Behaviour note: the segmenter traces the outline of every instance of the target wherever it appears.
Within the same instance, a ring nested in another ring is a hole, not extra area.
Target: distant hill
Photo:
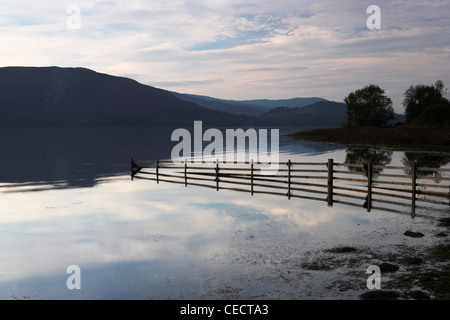
[[[324,101],[329,101],[322,98],[314,97],[311,98],[298,98],[284,99],[272,100],[268,99],[250,100],[245,100],[239,101],[249,105],[256,106],[262,110],[268,111],[272,109],[281,107],[302,108],[317,102]]]
[[[227,112],[238,115],[256,116],[261,114],[268,110],[262,109],[257,106],[254,106],[244,102],[231,100],[226,100],[205,96],[172,92],[176,97],[182,100],[192,102],[204,107],[214,110],[218,111]]]
[[[343,103],[328,101],[320,101],[301,108],[281,107],[273,109],[259,116],[260,119],[268,123],[272,123],[274,125],[281,125],[281,123],[287,126],[325,126],[333,127],[331,126],[339,127],[343,126],[347,120],[346,109],[346,105]]]
[[[346,104],[337,102],[327,101],[320,101],[304,107],[300,108],[281,107],[273,109],[259,116],[259,118],[262,122],[269,123],[275,126],[298,126],[333,127],[341,127],[345,125],[347,121],[347,113]],[[388,122],[389,126],[406,121],[405,120],[405,115],[394,113],[394,119]]]
[[[141,84],[131,79],[98,73],[88,69],[81,68],[35,67],[5,67],[0,69],[0,126],[113,126],[168,125],[192,125],[194,120],[203,120],[205,124],[216,125],[248,125],[254,119],[223,112],[219,112],[179,99],[169,92],[164,90]]]
[[[248,100],[229,100],[219,99],[207,96],[188,94],[182,94],[173,92],[177,97],[183,100],[192,102],[213,110],[229,112],[235,114],[241,115],[258,116],[275,108],[282,107],[286,107],[301,108],[320,101],[329,101],[325,99],[313,97],[314,98],[302,98],[282,99],[272,100],[268,99]]]
[[[0,71],[0,127],[23,126],[172,126],[191,127],[195,120],[203,121],[205,127],[254,127],[258,126],[275,127],[299,126],[339,127],[346,123],[346,108],[344,103],[333,102],[320,98],[299,98],[279,100],[246,100],[242,101],[226,100],[203,96],[176,93],[141,84],[134,80],[100,73],[84,68],[36,67],[2,67]],[[397,120],[401,120],[401,116],[397,116]]]

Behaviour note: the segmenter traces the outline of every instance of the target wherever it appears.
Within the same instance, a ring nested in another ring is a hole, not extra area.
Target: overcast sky
[[[182,0],[148,1],[143,0],[111,1],[41,1],[3,0],[0,4],[0,66],[41,66],[86,67],[99,72],[132,78],[142,83],[177,92],[207,95],[225,99],[287,98],[316,96],[340,102],[350,92],[371,84],[378,84],[394,102],[394,111],[403,112],[402,102],[404,91],[412,84],[433,84],[438,80],[443,80],[446,87],[450,87],[450,1],[355,1],[247,0],[243,1],[229,0]],[[367,20],[375,12],[367,13],[369,5],[377,5],[381,10],[381,29],[368,29]]]

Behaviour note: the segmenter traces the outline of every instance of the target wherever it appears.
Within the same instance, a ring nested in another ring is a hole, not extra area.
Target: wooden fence
[[[211,188],[218,190],[231,190],[256,194],[267,194],[287,197],[287,199],[296,198],[314,200],[325,202],[330,206],[336,203],[364,208],[369,212],[373,209],[388,211],[398,213],[407,213],[415,216],[417,208],[431,208],[435,210],[450,210],[450,177],[446,176],[450,169],[443,169],[419,167],[384,166],[365,164],[336,163],[332,158],[323,163],[307,162],[291,162],[279,163],[276,172],[267,173],[267,165],[252,163],[218,163],[201,164],[184,162],[180,164],[175,164],[170,160],[136,161],[131,159],[131,179],[144,179],[158,182],[164,182]],[[265,171],[260,170],[265,167]]]

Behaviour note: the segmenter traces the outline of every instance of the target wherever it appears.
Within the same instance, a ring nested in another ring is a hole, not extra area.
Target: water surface
[[[416,218],[374,210],[368,214],[364,209],[337,205],[330,207],[320,202],[263,195],[253,195],[223,190],[217,191],[205,188],[131,180],[129,174],[129,158],[147,159],[168,158],[173,144],[169,141],[172,129],[114,128],[49,128],[43,129],[2,129],[0,149],[0,298],[5,299],[324,299],[332,298],[357,299],[359,294],[366,291],[367,267],[384,261],[387,255],[411,251],[424,251],[436,242],[436,237],[429,236],[419,239],[407,238],[403,234],[407,229],[430,235],[440,232],[435,220],[443,213],[424,210]],[[368,151],[327,144],[298,142],[283,136],[280,142],[282,160],[324,162],[331,157],[339,163],[368,155]],[[379,150],[371,152],[371,157],[382,163],[403,166],[406,162],[424,158],[414,154]],[[69,290],[66,285],[68,265],[78,265],[81,270],[81,290]],[[326,251],[339,246],[351,246],[360,249],[358,256],[342,256]],[[305,266],[318,260],[330,267],[314,270]],[[438,155],[433,158],[442,167],[448,164],[447,156]]]

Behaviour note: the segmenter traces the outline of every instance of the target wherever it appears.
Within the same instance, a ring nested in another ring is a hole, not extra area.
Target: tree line
[[[450,101],[445,96],[447,92],[442,81],[438,80],[434,85],[411,85],[405,92],[402,104],[404,108],[406,123],[411,124],[418,124],[444,128],[450,127]],[[392,104],[392,100],[386,96],[385,91],[377,85],[372,84],[350,93],[344,98],[347,108],[347,126],[352,127],[386,126],[390,120],[394,120],[394,114]]]

